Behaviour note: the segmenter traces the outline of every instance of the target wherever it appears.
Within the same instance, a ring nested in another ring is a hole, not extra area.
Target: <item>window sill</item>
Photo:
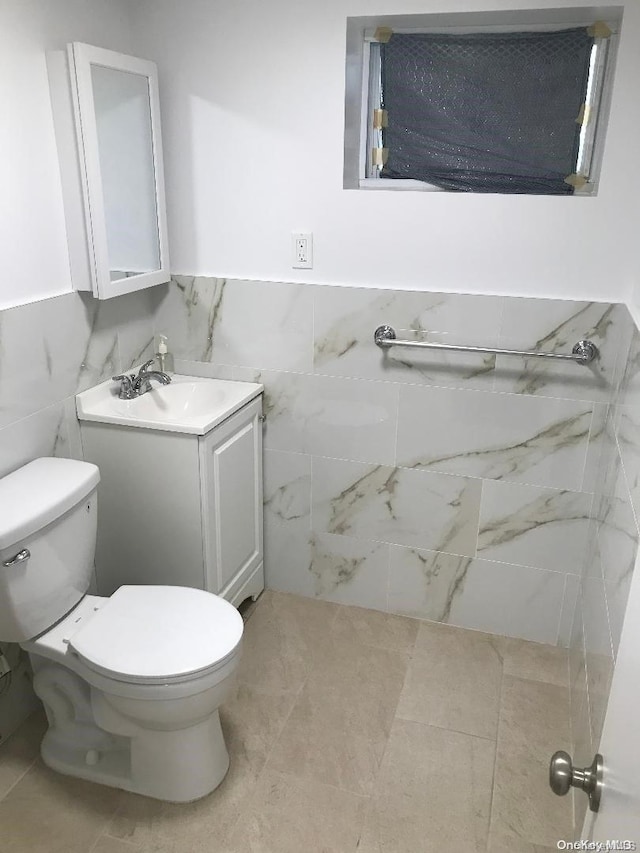
[[[417,180],[405,179],[365,178],[359,180],[359,188],[367,190],[415,191],[426,192],[445,192],[442,188]]]
[[[408,179],[405,180],[401,179],[365,178],[359,180],[358,188],[362,190],[373,191],[386,191],[405,192],[409,191],[443,193],[447,190],[421,181]],[[583,197],[595,197],[597,194],[597,186],[595,182],[589,182],[583,187],[575,190],[574,195],[569,195],[551,196],[556,198]],[[460,193],[463,195],[468,195],[472,193]],[[498,195],[505,195],[502,193],[494,193]],[[522,195],[532,195],[527,193]]]

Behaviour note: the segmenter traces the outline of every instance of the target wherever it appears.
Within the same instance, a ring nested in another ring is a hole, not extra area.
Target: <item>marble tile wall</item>
[[[80,433],[75,413],[75,394],[143,360],[153,349],[153,316],[160,293],[148,290],[100,303],[87,295],[72,293],[0,311],[0,476],[4,476],[34,458],[47,455],[82,458]],[[31,688],[26,658],[15,644],[0,644],[14,668],[10,688],[0,695],[0,741],[5,739],[31,710],[36,701]]]
[[[589,763],[599,741],[639,537],[640,485],[640,336],[624,306],[604,304],[178,277],[171,284],[103,303],[74,293],[0,312],[0,476],[41,454],[82,456],[73,395],[151,356],[154,331],[167,333],[180,372],[264,382],[265,388],[265,559],[268,585],[275,589],[531,640],[570,646],[572,737],[576,762]],[[591,368],[539,360],[474,355],[381,351],[373,344],[373,330],[384,321],[395,326],[399,334],[443,341],[567,352],[578,338],[589,337],[601,348],[602,358]],[[0,701],[0,735],[7,736],[34,700],[27,679],[20,675]],[[576,819],[580,823],[582,804],[576,800]],[[6,652],[18,663],[16,646]]]
[[[638,490],[640,476],[640,334],[628,313],[619,329],[619,371],[622,375],[612,402],[608,409],[594,455],[595,477],[593,487],[594,498],[587,559],[579,583],[569,652],[573,749],[576,762],[581,766],[590,764],[599,747],[632,575],[635,567],[640,536]],[[576,829],[580,833],[586,813],[586,798],[577,796],[574,800]]]
[[[568,645],[593,525],[592,512],[611,405],[624,368],[618,353],[630,320],[626,307],[611,304],[231,280],[176,276],[162,291],[154,329],[167,335],[180,372],[257,381],[265,384],[265,569],[270,588],[549,643]],[[602,357],[591,367],[539,359],[509,360],[505,356],[378,349],[373,343],[373,330],[383,322],[395,326],[399,336],[421,336],[434,341],[568,352],[577,340],[587,336],[600,346]]]

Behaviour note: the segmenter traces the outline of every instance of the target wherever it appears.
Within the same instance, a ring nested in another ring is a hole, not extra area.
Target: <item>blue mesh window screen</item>
[[[455,34],[393,34],[388,42],[380,45],[382,97],[389,124],[383,131],[383,144],[389,153],[380,178],[420,180],[451,191],[571,195],[575,189],[564,180],[576,171],[581,127],[577,120],[586,97],[593,37],[583,27],[558,31]]]

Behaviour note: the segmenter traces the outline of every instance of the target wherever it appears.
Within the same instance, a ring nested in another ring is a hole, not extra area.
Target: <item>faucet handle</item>
[[[134,375],[121,374],[112,377],[112,381],[120,381],[119,395],[120,399],[130,399],[134,396]]]
[[[138,377],[139,377],[144,373],[154,364],[156,358],[152,358],[145,363],[141,366],[138,372]]]

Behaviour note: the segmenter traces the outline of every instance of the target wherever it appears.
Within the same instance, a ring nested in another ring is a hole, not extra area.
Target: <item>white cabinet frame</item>
[[[165,282],[170,280],[159,99],[157,69],[155,63],[82,43],[68,44],[68,61],[71,80],[71,91],[76,128],[87,232],[93,294],[100,299],[110,298]],[[151,131],[160,263],[159,269],[112,281],[110,276],[103,188],[99,157],[98,139],[91,74],[91,67],[96,65],[144,76],[148,80],[150,103]]]

